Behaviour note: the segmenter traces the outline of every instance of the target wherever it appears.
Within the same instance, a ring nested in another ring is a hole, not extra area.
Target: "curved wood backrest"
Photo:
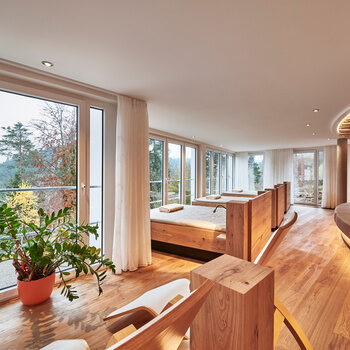
[[[276,296],[274,302],[275,307],[274,322],[274,346],[275,348],[283,324],[285,324],[297,342],[301,349],[306,350],[313,350],[312,346],[309,341],[302,329],[294,317],[281,302]]]
[[[186,298],[184,298],[136,331],[116,344],[106,350],[136,350],[140,349],[145,350],[176,350],[179,346],[189,327],[211,290],[214,284],[211,280],[207,280],[203,285],[193,292]]]

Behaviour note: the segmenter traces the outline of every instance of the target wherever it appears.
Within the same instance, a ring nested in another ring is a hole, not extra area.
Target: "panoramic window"
[[[233,157],[232,155],[228,155],[227,172],[227,190],[230,191],[233,189]]]
[[[213,161],[213,193],[216,194],[220,194],[220,153],[214,152]]]
[[[206,151],[206,195],[210,195],[211,194],[212,172],[212,152],[210,151]]]
[[[294,199],[296,203],[317,205],[320,205],[322,200],[323,184],[323,151],[311,150],[303,150],[294,152],[293,172],[294,170]]]
[[[262,190],[263,188],[263,158],[264,160],[263,154],[250,154],[248,158],[248,172],[249,190]]]
[[[72,207],[74,209],[71,219],[72,224],[76,222],[77,204],[77,123],[78,111],[76,106],[49,101],[8,92],[0,91],[0,103],[1,107],[0,122],[0,201],[15,209],[23,221],[39,221],[37,210],[42,207],[46,212],[56,211],[66,206]],[[0,262],[0,289],[16,284],[16,275],[10,261]]]
[[[185,204],[191,204],[192,200],[194,200],[196,195],[196,148],[188,146],[186,146],[186,150],[185,155],[186,159],[185,172]]]
[[[159,207],[163,204],[163,167],[164,147],[164,143],[165,142],[151,138],[149,140],[149,152],[150,174],[150,205],[151,209]]]
[[[227,156],[226,154],[222,154],[221,159],[221,191],[219,192],[223,192],[227,191]]]
[[[324,168],[324,152],[322,151],[318,151],[318,190],[317,201],[318,205],[321,205],[322,201],[323,187],[323,182],[324,176],[323,178]]]
[[[103,175],[103,136],[104,114],[103,109],[94,108],[90,108],[90,166],[90,190],[90,194],[89,198],[90,202],[90,210],[89,214],[90,224],[98,225],[99,229],[98,228],[99,237],[96,239],[94,235],[89,236],[89,242],[90,246],[94,246],[97,248],[103,248],[102,240],[103,238]]]
[[[174,203],[182,203],[181,187],[182,189],[182,147],[180,144],[172,143],[168,143],[168,175],[167,182],[168,202],[169,204]]]

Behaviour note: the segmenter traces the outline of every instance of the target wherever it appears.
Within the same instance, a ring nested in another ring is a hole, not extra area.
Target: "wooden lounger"
[[[250,261],[254,261],[270,238],[271,234],[271,203],[272,197],[271,192],[265,192],[245,202],[240,201],[228,202],[226,205],[226,232],[176,224],[153,221],[151,219],[151,234],[152,240],[193,248],[205,250],[220,253],[227,253]]]

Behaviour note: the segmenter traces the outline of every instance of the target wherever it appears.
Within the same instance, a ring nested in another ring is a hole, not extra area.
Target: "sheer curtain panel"
[[[327,208],[334,209],[336,205],[336,161],[337,157],[336,152],[336,146],[324,146],[324,174],[323,187],[322,200],[321,204],[322,208]]]
[[[148,147],[149,129],[147,107],[145,102],[127,97],[119,96],[118,101],[116,140],[116,193],[114,234],[112,258],[117,268],[117,273],[124,271],[134,271],[140,266],[145,266],[151,264],[151,253],[149,187],[149,152]]]
[[[235,166],[235,188],[239,189],[248,190],[249,186],[248,175],[248,153],[246,152],[238,152],[240,153],[236,153],[236,154],[235,160],[236,158]]]

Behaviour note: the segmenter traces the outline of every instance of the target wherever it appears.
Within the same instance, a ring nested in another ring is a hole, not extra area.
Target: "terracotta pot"
[[[50,297],[53,290],[54,285],[55,281],[55,273],[52,274],[44,278],[38,280],[28,281],[21,281],[17,280],[17,285],[18,293],[19,297],[23,304],[28,306],[35,305],[39,304],[45,301]]]

